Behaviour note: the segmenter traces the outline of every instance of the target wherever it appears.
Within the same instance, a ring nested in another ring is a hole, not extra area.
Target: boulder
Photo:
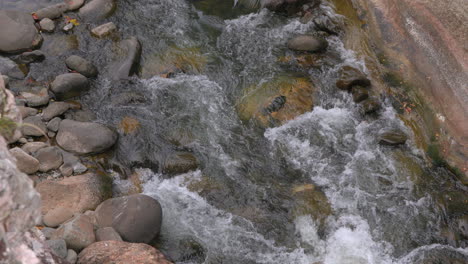
[[[325,39],[309,35],[299,35],[288,41],[287,45],[289,49],[297,51],[310,52],[321,52],[326,50],[328,46],[328,42]]]
[[[51,90],[55,95],[58,100],[65,100],[74,97],[79,96],[83,92],[89,90],[89,83],[87,78],[81,74],[77,73],[68,73],[57,76],[51,84]]]
[[[100,153],[105,151],[114,145],[118,137],[117,133],[106,126],[101,124],[88,122],[79,122],[66,119],[61,122],[59,128],[56,140],[59,146],[65,150],[74,153],[82,155]]]
[[[83,20],[88,21],[98,21],[108,17],[113,13],[116,8],[116,4],[115,0],[91,0],[86,3],[79,11],[79,15]]]
[[[37,151],[35,155],[35,157],[39,162],[40,163],[39,170],[42,172],[46,172],[52,170],[57,169],[62,165],[63,161],[62,155],[60,149],[52,146],[53,147],[48,147],[42,148]]]
[[[86,0],[65,0],[65,2],[68,6],[68,10],[71,11],[73,11],[78,9],[83,6],[83,5],[85,1]]]
[[[129,243],[121,241],[100,241],[92,244],[83,250],[78,257],[78,264],[124,264],[133,263],[156,264],[171,264],[158,250],[148,245],[139,243]]]
[[[76,251],[80,251],[85,248],[89,245],[95,242],[94,226],[90,221],[89,217],[85,215],[78,215],[69,221],[61,225],[52,236],[52,239],[61,239],[65,240],[67,247]]]
[[[33,154],[38,151],[38,150],[46,147],[49,146],[48,144],[43,142],[38,141],[36,142],[29,142],[22,146],[22,150],[29,154]]]
[[[115,62],[110,66],[110,70],[111,78],[114,80],[126,79],[134,73],[137,69],[141,54],[141,47],[140,43],[136,37],[130,37],[130,38],[122,41],[119,45],[123,52],[124,58]]]
[[[43,110],[42,114],[42,118],[44,121],[48,121],[55,117],[59,116],[66,112],[70,107],[70,104],[63,102],[52,102]]]
[[[353,99],[353,100],[355,103],[359,103],[365,100],[369,97],[368,89],[364,87],[358,86],[354,86],[351,91]]]
[[[99,228],[96,232],[96,241],[104,241],[111,240],[122,241],[122,239],[115,229],[111,227],[102,227],[104,228]]]
[[[407,137],[403,132],[399,131],[389,131],[387,132],[381,133],[379,136],[379,144],[383,145],[387,145],[394,146],[405,144]]]
[[[45,227],[41,229],[42,234],[44,235],[46,239],[50,239],[55,231],[56,231],[56,229],[48,227]]]
[[[21,114],[23,120],[24,119],[27,117],[36,115],[38,112],[38,110],[37,109],[23,106],[18,106],[18,108]]]
[[[57,207],[47,213],[43,218],[43,222],[46,226],[54,228],[57,227],[69,219],[73,217],[73,213],[70,209],[63,207]]]
[[[112,227],[119,233],[123,240],[130,242],[143,243],[148,243],[154,239],[159,233],[162,221],[162,210],[158,201],[146,195],[140,194],[133,195],[109,199],[99,205],[95,212],[99,227]]]
[[[15,157],[16,161],[16,165],[19,170],[27,174],[32,174],[38,171],[39,169],[39,161],[35,158],[31,156],[21,149],[17,147],[10,149],[10,154]]]
[[[92,35],[96,37],[101,38],[105,37],[109,35],[117,30],[117,28],[113,22],[109,22],[96,27],[91,30]]]
[[[48,18],[43,18],[39,23],[41,30],[45,32],[49,32],[49,33],[54,31],[55,29],[55,25],[54,21]]]
[[[41,20],[45,18],[53,19],[58,18],[65,12],[68,10],[68,5],[64,3],[59,3],[54,5],[43,8],[35,12],[35,15],[37,19]]]
[[[66,260],[71,264],[75,264],[77,260],[78,256],[76,252],[74,250],[70,249],[68,249],[67,254]]]
[[[340,69],[338,81],[337,80],[336,85],[339,89],[343,90],[350,91],[353,86],[358,85],[362,87],[367,87],[371,85],[370,81],[363,72],[360,71],[360,70],[350,66],[345,66]]]
[[[37,92],[20,92],[20,96],[24,98],[26,100],[26,104],[30,107],[38,107],[42,106],[47,105],[50,99],[49,94],[48,96],[48,91],[46,88],[42,88]],[[40,88],[38,87],[39,88],[34,88],[36,89]]]
[[[8,58],[4,57],[0,57],[0,74],[7,76],[14,79],[24,79],[26,75],[25,74],[19,67],[16,63]]]
[[[42,121],[41,117],[36,115],[37,116],[34,116],[28,117],[23,120],[23,125],[21,130],[24,136],[42,136],[47,133],[47,128],[43,121]]]
[[[42,40],[42,38],[34,25],[34,21],[30,14],[9,10],[0,10],[0,52],[13,53],[24,51],[38,46]]]
[[[262,7],[268,8],[268,9],[276,12],[285,13],[292,15],[297,13],[302,10],[302,8],[306,6],[311,7],[315,6],[316,4],[321,3],[317,0],[263,0],[261,1]]]
[[[59,128],[60,123],[62,120],[61,118],[57,117],[54,118],[48,122],[47,126],[48,130],[55,132],[57,132]]]
[[[87,167],[85,166],[81,163],[79,158],[72,154],[65,151],[63,151],[62,154],[64,158],[64,165],[71,168],[73,172],[79,174],[83,173],[87,171]]]
[[[28,64],[41,61],[45,59],[45,55],[42,51],[38,50],[33,50],[35,51],[25,52],[21,54],[17,57],[15,59],[16,62],[20,64]]]
[[[68,68],[77,72],[87,77],[93,77],[97,76],[98,72],[97,69],[92,63],[85,59],[76,55],[71,55],[73,56],[68,57],[65,62]]]
[[[179,174],[188,172],[192,170],[194,170],[198,167],[198,163],[196,158],[193,154],[186,152],[177,152],[168,156],[164,161],[162,169],[163,173],[168,174]]]
[[[67,208],[74,213],[81,213],[87,210],[93,210],[103,201],[112,195],[112,182],[110,177],[98,174],[88,173],[87,174],[74,176],[57,181],[48,180],[40,182],[36,187],[37,191],[41,194],[42,200],[42,214],[45,215],[54,208],[63,207]]]
[[[60,166],[59,170],[62,176],[65,177],[71,176],[73,173],[73,168],[68,164],[62,164],[64,165]]]
[[[61,258],[65,259],[67,255],[67,248],[65,240],[61,239],[54,239],[50,240],[47,240],[46,242],[47,246],[51,249],[54,254]]]

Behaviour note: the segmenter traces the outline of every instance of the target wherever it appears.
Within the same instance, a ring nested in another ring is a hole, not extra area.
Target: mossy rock
[[[315,89],[313,85],[309,79],[305,77],[285,76],[280,76],[268,82],[247,88],[244,92],[244,95],[238,104],[237,108],[240,118],[244,121],[254,119],[260,123],[264,127],[283,124],[292,119],[313,109],[313,93]]]

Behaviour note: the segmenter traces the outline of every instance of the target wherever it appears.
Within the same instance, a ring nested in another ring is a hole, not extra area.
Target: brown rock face
[[[166,259],[159,251],[149,245],[136,243],[130,243],[119,241],[100,241],[92,244],[83,250],[78,257],[78,264],[126,264],[130,263],[149,264],[170,264],[171,262]]]

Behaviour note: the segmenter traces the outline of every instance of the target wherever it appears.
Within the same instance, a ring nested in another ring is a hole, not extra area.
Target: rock
[[[57,207],[47,213],[43,218],[43,222],[46,226],[54,228],[59,226],[61,224],[73,217],[73,212],[67,208],[63,207]]]
[[[73,172],[79,174],[83,173],[87,171],[87,167],[85,166],[81,163],[79,158],[72,154],[65,151],[63,151],[62,154],[64,158],[64,165],[66,165],[72,168]]]
[[[297,51],[314,52],[321,52],[326,50],[328,46],[328,42],[324,39],[317,37],[309,35],[300,35],[288,41],[287,45],[289,49]]]
[[[122,41],[119,45],[122,50],[125,57],[123,59],[113,63],[110,67],[110,72],[112,80],[117,80],[126,79],[130,76],[135,72],[140,59],[141,51],[141,47],[140,43],[136,37],[130,37],[130,38]]]
[[[52,57],[55,56],[61,56],[69,53],[74,50],[78,50],[80,45],[79,44],[79,40],[77,36],[72,34],[50,34],[46,36],[44,42],[41,48],[47,55]]]
[[[65,150],[74,153],[82,155],[89,154],[100,153],[105,151],[114,145],[117,140],[118,136],[116,132],[101,124],[88,122],[79,122],[65,119],[60,124],[60,125],[56,140],[59,146]]]
[[[115,229],[111,227],[102,227],[104,228],[99,228],[96,232],[96,241],[104,241],[111,240],[122,241],[122,239]]]
[[[188,172],[192,170],[195,170],[198,166],[197,160],[195,156],[190,153],[184,152],[176,152],[178,153],[174,153],[168,157],[166,159],[163,164],[163,168],[162,169],[163,173],[170,174],[179,174]]]
[[[38,151],[38,150],[46,147],[49,146],[49,145],[43,142],[39,142],[39,141],[37,142],[29,142],[25,143],[25,144],[21,149],[27,153],[29,154],[33,154]]]
[[[113,22],[108,22],[110,23],[106,23],[92,29],[91,31],[92,35],[96,37],[101,38],[105,37],[109,35],[117,30],[117,28]]]
[[[71,55],[73,56],[68,57],[65,62],[68,68],[77,72],[89,78],[97,76],[98,72],[96,67],[90,62],[83,58],[75,55]]]
[[[405,144],[407,137],[403,132],[399,131],[388,131],[390,132],[385,132],[379,135],[379,144],[383,145],[387,145],[394,146]]]
[[[85,215],[89,217],[91,222],[95,227],[95,230],[98,226],[96,216],[94,211],[89,210],[84,213],[84,215]]]
[[[375,98],[372,97],[365,100],[361,103],[362,108],[362,112],[365,114],[369,114],[377,112],[381,107],[379,100]]]
[[[121,264],[134,263],[157,264],[171,264],[159,251],[149,245],[138,243],[129,243],[121,241],[102,241],[94,243],[83,250],[78,257],[78,264]]]
[[[34,48],[39,45],[42,39],[34,25],[34,21],[30,14],[20,12],[16,11],[6,10],[0,10],[0,25],[2,25],[0,28],[0,52],[10,53],[14,53],[23,51]]]
[[[73,11],[78,9],[83,6],[83,5],[85,1],[86,0],[65,0],[65,2],[68,6],[68,10],[71,11]]]
[[[47,126],[48,130],[55,132],[57,132],[59,128],[60,123],[62,120],[61,118],[57,117],[54,118],[48,122]]]
[[[369,97],[368,89],[364,87],[358,86],[353,86],[351,92],[353,97],[353,101],[356,103],[359,103],[365,100]]]
[[[75,264],[77,260],[78,257],[76,252],[74,250],[70,249],[68,249],[67,254],[66,260],[71,264]]]
[[[18,106],[18,108],[20,112],[23,119],[25,119],[27,117],[36,115],[38,112],[38,110],[37,109],[23,106]]]
[[[14,156],[17,162],[16,163],[18,170],[27,174],[32,174],[38,171],[39,169],[39,161],[35,158],[31,156],[21,149],[17,147],[10,149],[10,152],[12,156]]]
[[[59,116],[66,112],[70,107],[70,104],[63,102],[52,102],[43,110],[42,114],[42,118],[44,121],[48,121],[55,117]]]
[[[35,157],[39,162],[40,163],[39,170],[42,172],[46,172],[51,170],[58,169],[63,162],[63,160],[61,152],[57,147],[44,147],[46,148],[42,148],[36,152]]]
[[[310,8],[314,6],[319,3],[317,0],[263,0],[261,1],[262,7],[268,8],[270,10],[283,13],[286,13],[290,15],[296,14],[302,10]],[[309,8],[304,8],[304,7],[308,7]]]
[[[89,245],[95,242],[94,228],[88,216],[82,215],[78,215],[69,221],[61,225],[52,236],[53,239],[61,239],[65,240],[67,247],[76,251],[80,251],[85,248]]]
[[[56,134],[55,132],[49,131],[47,134],[48,138],[54,138]]]
[[[116,95],[111,98],[111,105],[116,106],[126,105],[131,104],[145,103],[146,99],[144,95],[138,93],[132,92],[126,92]]]
[[[0,78],[2,78],[4,82],[4,86],[7,87],[9,86],[9,82],[10,80],[8,76],[4,75],[0,75]]]
[[[64,207],[69,209],[74,213],[82,213],[87,210],[93,210],[103,201],[112,195],[112,183],[110,177],[98,174],[88,173],[87,174],[74,176],[57,181],[46,180],[39,183],[36,187],[37,191],[41,194],[42,200],[42,214],[44,215],[53,209],[59,207]]]
[[[48,92],[46,88],[42,88],[39,92],[32,93],[28,92],[21,92],[20,95],[26,100],[26,104],[30,107],[39,107],[48,104],[50,98],[48,94]]]
[[[148,196],[140,194],[136,194],[134,195],[109,199],[99,205],[95,212],[99,227],[113,227],[120,235],[124,240],[129,242],[148,243],[154,239],[159,233],[162,220],[162,210],[158,201]]]
[[[49,32],[49,33],[54,31],[55,29],[55,25],[54,21],[48,18],[45,18],[41,20],[39,24],[41,28],[41,30],[45,32]]]
[[[53,252],[59,257],[65,259],[67,256],[67,248],[65,240],[61,239],[54,239],[50,240],[47,240],[46,243]]]
[[[86,77],[78,73],[68,73],[57,76],[51,84],[51,90],[55,95],[58,100],[65,100],[74,97],[79,96],[83,92],[89,90],[89,83]]]
[[[364,73],[357,69],[350,66],[345,66],[341,69],[340,69],[338,81],[337,80],[336,85],[339,89],[349,91],[351,90],[352,86],[358,85],[363,87],[367,87],[371,84],[369,79],[368,79]]]
[[[96,116],[92,111],[85,109],[87,110],[79,109],[71,109],[65,113],[65,119],[69,119],[81,122],[90,122],[94,120],[96,120]]]
[[[46,134],[47,132],[47,128],[43,121],[42,121],[41,117],[36,115],[37,116],[34,116],[28,117],[23,120],[23,125],[21,130],[24,136],[42,136]]]
[[[41,51],[39,50],[35,50],[30,52],[25,52],[19,55],[15,60],[17,63],[24,64],[28,64],[41,61],[45,59],[45,54]]]
[[[24,79],[26,75],[18,66],[16,63],[8,58],[4,57],[0,57],[0,74],[5,75],[11,78],[16,79]]]
[[[68,5],[64,3],[61,3],[43,8],[35,12],[37,19],[41,20],[45,18],[54,19],[58,18],[63,15],[62,14],[68,10]]]
[[[108,17],[113,13],[116,8],[116,5],[115,0],[91,0],[93,1],[88,1],[79,11],[79,15],[83,20],[88,21],[98,21]]]
[[[71,176],[73,173],[73,168],[70,166],[72,165],[64,164],[61,166],[60,166],[59,170],[62,176],[65,177]]]
[[[42,232],[46,239],[50,239],[52,236],[52,235],[56,230],[56,229],[48,227],[45,227],[41,229],[41,233]]]
[[[74,24],[72,23],[68,23],[61,29],[65,32],[68,32],[72,30],[74,28]]]

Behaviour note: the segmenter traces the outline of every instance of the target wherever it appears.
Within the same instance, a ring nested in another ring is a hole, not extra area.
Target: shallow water
[[[163,207],[164,217],[161,237],[156,243],[159,249],[177,263],[324,263],[328,264],[365,263],[458,263],[454,260],[468,260],[467,241],[462,238],[450,241],[443,234],[447,229],[459,233],[454,221],[466,214],[466,207],[454,203],[466,196],[466,188],[454,181],[452,175],[441,169],[434,169],[424,161],[422,153],[414,145],[411,132],[398,118],[393,108],[384,101],[384,108],[378,117],[363,117],[349,94],[339,91],[335,86],[337,71],[342,65],[352,65],[366,71],[364,59],[345,49],[338,36],[329,36],[329,52],[337,63],[299,73],[311,77],[317,89],[314,109],[278,127],[262,129],[254,122],[242,122],[235,110],[247,87],[268,81],[291,71],[278,64],[278,58],[291,53],[285,47],[286,41],[295,34],[316,32],[313,23],[303,24],[296,18],[287,18],[268,11],[234,7],[233,1],[121,0],[111,21],[115,22],[123,36],[137,36],[142,44],[141,78],[135,77],[128,81],[114,82],[107,80],[105,67],[112,59],[113,41],[97,42],[81,31],[77,33],[80,44],[78,52],[87,53],[102,70],[91,91],[82,98],[84,104],[96,112],[100,121],[117,126],[123,117],[128,116],[138,119],[143,126],[136,135],[121,135],[114,159],[127,165],[139,160],[146,160],[159,165],[168,154],[181,150],[193,152],[201,166],[197,171],[172,177],[143,167],[139,172],[145,180],[143,192],[158,199]],[[179,49],[196,53],[192,68],[171,78],[155,77],[162,54]],[[313,184],[325,198],[319,201],[317,206],[298,211],[295,187]],[[376,136],[379,132],[395,128],[405,131],[411,137],[406,145],[398,149],[379,146]],[[147,102],[116,107],[108,103],[113,96],[130,91],[143,93]],[[172,145],[169,138],[177,131],[188,131],[190,142],[184,147]],[[318,221],[314,214],[303,213],[323,208],[327,203],[331,212]],[[32,68],[32,74],[44,80],[53,75],[53,71]],[[334,15],[332,6],[322,5],[323,11],[337,20],[345,19]],[[115,184],[123,188],[128,185],[127,180],[117,180]],[[453,262],[436,262],[442,259],[453,259]]]

